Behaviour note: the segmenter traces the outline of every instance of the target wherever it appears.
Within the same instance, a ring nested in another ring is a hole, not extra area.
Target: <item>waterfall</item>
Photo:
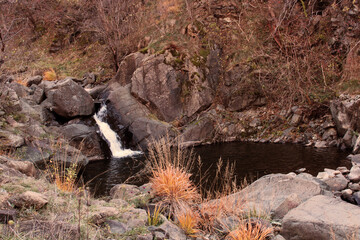
[[[100,110],[94,116],[94,118],[98,126],[103,137],[106,141],[108,144],[111,151],[113,157],[116,158],[122,158],[142,154],[142,152],[138,151],[134,151],[130,149],[125,149],[123,148],[118,136],[110,127],[108,123],[104,121],[104,117],[106,116],[107,112],[107,108],[105,104],[100,108]]]

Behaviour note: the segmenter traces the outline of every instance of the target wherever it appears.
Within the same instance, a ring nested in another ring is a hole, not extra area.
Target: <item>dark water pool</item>
[[[264,175],[272,173],[287,173],[302,168],[307,168],[306,172],[314,175],[326,168],[335,168],[341,166],[351,166],[350,161],[346,159],[347,153],[334,148],[318,149],[295,144],[274,144],[252,143],[236,142],[234,143],[225,143],[196,147],[195,152],[200,155],[203,163],[203,169],[210,169],[210,174],[214,173],[216,164],[220,156],[224,162],[228,161],[235,162],[237,179],[241,180],[246,177],[248,181],[253,181]],[[97,196],[103,196],[108,194],[110,189],[115,185],[123,182],[141,170],[143,161],[146,160],[144,156],[136,158],[114,159],[107,159],[103,161],[91,163],[86,168],[83,173],[84,181],[87,182],[93,179],[88,185],[91,191]],[[143,178],[142,180],[138,180],[134,183],[140,184],[147,179]]]

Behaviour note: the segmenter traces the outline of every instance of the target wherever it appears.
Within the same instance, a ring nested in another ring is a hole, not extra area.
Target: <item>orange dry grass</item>
[[[171,203],[192,202],[200,197],[195,186],[193,184],[190,179],[191,174],[187,173],[183,170],[177,167],[171,166],[173,165],[169,165],[165,168],[156,169],[152,172],[153,176],[150,180],[155,194],[163,199],[163,201]]]
[[[50,81],[55,81],[57,78],[57,76],[54,70],[55,69],[50,68],[50,70],[44,72],[43,76],[43,80]]]
[[[189,172],[192,170],[195,159],[193,156],[191,151],[189,152],[174,143],[167,137],[153,142],[149,146],[148,151],[149,149],[147,168],[151,174],[150,182],[152,183],[154,193],[162,198],[162,200],[171,204],[177,204],[183,202],[191,202],[201,198],[195,186],[190,179],[191,175]]]
[[[15,82],[26,87],[27,87],[27,81],[23,79],[18,79],[16,80],[15,81]]]
[[[55,183],[58,189],[64,192],[72,192],[76,189],[75,185],[75,181],[68,179],[63,179],[59,176],[55,176]]]
[[[265,240],[270,233],[272,232],[272,228],[264,228],[258,223],[254,224],[254,226],[250,223],[243,223],[245,224],[240,224],[237,229],[229,233],[229,234],[226,238],[226,239],[231,240]]]
[[[193,237],[197,237],[197,235],[200,231],[198,228],[199,218],[198,214],[188,207],[181,210],[176,213],[176,217],[178,221],[178,224],[180,227],[188,236]]]
[[[214,200],[210,200],[202,203],[200,209],[199,207],[200,220],[199,224],[205,229],[210,232],[212,232],[216,230],[215,226],[220,222],[221,224],[221,219],[225,218],[229,216],[233,216],[241,218],[244,212],[243,207],[244,202],[234,198],[230,197],[226,198],[221,198]],[[225,225],[222,227],[227,228],[227,226]]]

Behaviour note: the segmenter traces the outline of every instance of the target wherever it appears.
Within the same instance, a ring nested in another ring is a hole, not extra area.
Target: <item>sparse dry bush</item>
[[[141,34],[140,21],[142,12],[142,1],[138,0],[126,0],[122,1],[112,0],[100,0],[98,1],[90,1],[91,3],[87,5],[93,8],[94,14],[93,19],[87,22],[84,28],[90,30],[94,30],[98,36],[102,39],[110,52],[115,69],[117,71],[119,62],[122,58],[136,49]]]

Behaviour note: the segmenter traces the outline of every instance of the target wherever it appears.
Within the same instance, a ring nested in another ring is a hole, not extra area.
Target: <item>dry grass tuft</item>
[[[20,79],[16,79],[15,82],[23,86],[27,87],[27,81],[24,79],[18,78]]]
[[[58,189],[64,192],[74,192],[77,188],[77,176],[80,170],[80,166],[79,166],[78,162],[80,151],[73,157],[75,158],[69,165],[64,160],[68,159],[68,148],[64,147],[62,141],[58,141],[57,143],[53,143],[52,148],[56,151],[63,151],[63,153],[55,154],[56,157],[50,160],[50,162],[46,164],[46,168],[49,176],[53,179],[55,184]]]
[[[187,235],[191,237],[197,237],[198,233],[200,233],[200,230],[198,229],[200,218],[199,220],[199,216],[196,211],[195,211],[188,206],[183,206],[179,208],[178,208],[176,212],[176,218],[180,227],[186,234]]]
[[[272,229],[270,228],[264,228],[261,224],[257,223],[252,223],[246,222],[239,225],[238,228],[231,232],[230,232],[226,238],[228,240],[265,240],[272,233]]]
[[[57,80],[57,75],[54,69],[52,68],[50,68],[50,70],[44,72],[43,76],[43,80],[49,81],[53,81]]]
[[[199,198],[199,195],[196,188],[190,179],[191,174],[187,173],[182,169],[169,165],[164,169],[160,169],[153,171],[153,177],[149,180],[152,184],[154,192],[156,195],[161,197],[166,202],[172,203],[191,202]]]
[[[155,195],[161,197],[163,201],[177,206],[179,203],[186,202],[190,203],[200,199],[200,196],[195,186],[191,180],[190,170],[191,170],[195,161],[192,152],[182,148],[178,145],[174,146],[168,138],[163,138],[149,145],[149,154],[147,167],[152,175],[150,182],[152,184]]]

